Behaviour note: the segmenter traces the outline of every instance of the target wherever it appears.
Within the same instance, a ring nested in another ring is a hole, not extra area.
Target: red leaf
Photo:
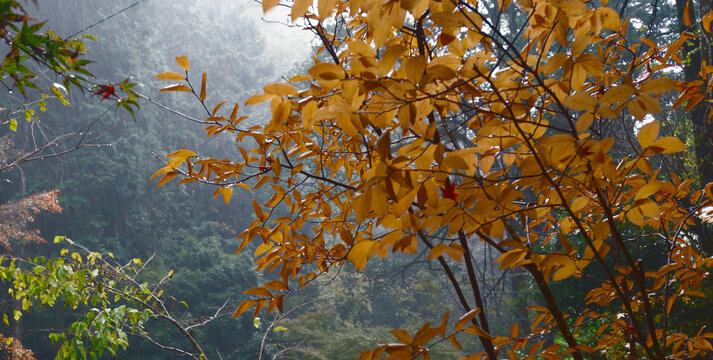
[[[455,200],[457,198],[458,194],[455,190],[455,184],[448,182],[445,187],[441,187],[441,190],[443,198],[447,198]]]

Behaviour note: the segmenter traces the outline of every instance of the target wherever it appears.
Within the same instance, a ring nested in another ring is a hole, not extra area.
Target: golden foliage
[[[413,335],[403,330],[391,331],[398,341],[363,353],[361,358],[428,359],[429,343],[447,341],[460,350],[457,334],[471,334],[480,339],[485,352],[467,358],[514,356],[523,350],[526,358],[581,358],[610,346],[614,334],[623,334],[632,350],[652,359],[701,355],[713,350],[708,341],[713,335],[707,328],[695,335],[669,332],[668,314],[678,297],[703,295],[698,289],[713,261],[697,252],[688,236],[696,216],[713,198],[710,185],[703,191],[690,191],[691,181],[653,168],[653,157],[685,151],[686,145],[676,137],[660,136],[661,95],[675,90],[679,95],[671,106],[689,110],[709,92],[713,67],[703,68],[700,82],[671,81],[662,70],[682,62],[677,50],[693,36],[687,33],[671,44],[657,44],[648,38],[632,45],[626,37],[627,27],[613,9],[583,1],[523,0],[498,2],[499,12],[514,6],[513,18],[527,19],[520,37],[503,31],[477,1],[406,0],[386,2],[355,0],[319,0],[314,7],[301,0],[292,5],[292,20],[303,19],[319,35],[332,62],[316,62],[307,73],[282,84],[271,84],[247,100],[248,105],[269,102],[271,118],[263,126],[241,127],[236,105],[228,118],[220,115],[220,102],[205,120],[207,135],[233,132],[241,154],[239,160],[204,158],[186,149],[168,155],[169,161],[154,176],[161,175],[160,185],[175,177],[220,185],[214,196],[228,202],[235,186],[248,190],[271,186],[273,195],[265,204],[253,199],[255,219],[239,237],[238,253],[254,242],[257,271],[277,272],[279,280],[245,291],[255,297],[241,304],[235,313],[281,310],[284,295],[347,261],[361,271],[371,259],[399,252],[413,255],[423,250],[449,274],[456,261],[465,264],[467,279],[449,278],[466,313],[450,326],[447,313],[438,328],[427,324]],[[531,309],[539,313],[528,330],[512,326],[508,334],[491,334],[471,258],[472,249],[479,241],[499,252],[500,269],[522,267],[532,276],[547,305]],[[550,289],[550,282],[591,274],[593,264],[606,275],[602,283],[584,298],[590,309],[568,323]],[[656,234],[668,252],[666,264],[644,264],[634,259],[636,249],[626,234],[632,227]],[[630,129],[629,157],[614,155],[615,140],[603,130],[608,123],[635,122],[639,130]],[[574,334],[585,320],[602,321],[600,342],[591,346],[580,343]],[[344,23],[349,35],[329,34],[322,24],[328,16]],[[541,334],[558,330],[568,346],[545,346]],[[190,85],[175,85],[164,90],[193,92],[202,103],[205,99],[205,75],[199,97]],[[178,73],[161,73],[158,78],[176,81]],[[178,66],[188,72],[188,59],[177,57]],[[703,28],[710,30],[711,13],[703,17]],[[276,218],[278,206],[290,214]],[[279,2],[263,2],[265,11]],[[447,236],[432,236],[442,229]]]

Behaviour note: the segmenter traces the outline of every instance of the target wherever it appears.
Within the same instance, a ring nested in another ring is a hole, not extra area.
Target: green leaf
[[[82,34],[81,37],[92,40],[96,42],[98,41],[97,38],[90,34]]]

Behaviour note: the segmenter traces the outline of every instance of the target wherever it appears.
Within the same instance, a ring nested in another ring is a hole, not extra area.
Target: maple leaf
[[[111,97],[116,97],[118,100],[119,96],[115,94],[117,93],[113,84],[108,84],[110,85],[97,85],[97,89],[94,94],[95,95],[99,95],[102,97],[100,101],[102,101]]]
[[[441,186],[441,190],[443,198],[447,198],[455,200],[457,198],[458,194],[455,190],[455,184],[453,183],[447,182],[445,187]]]

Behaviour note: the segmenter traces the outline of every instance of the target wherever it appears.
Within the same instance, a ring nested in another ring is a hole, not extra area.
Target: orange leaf
[[[238,306],[236,310],[232,316],[232,318],[236,318],[253,306],[257,303],[257,300],[255,300],[251,299],[243,302]]]
[[[681,140],[676,137],[663,137],[657,140],[650,145],[652,147],[657,147],[663,149],[662,153],[668,154],[673,153],[677,153],[685,150],[686,148],[685,144]]]
[[[263,285],[263,287],[268,289],[275,290],[287,290],[287,286],[282,282],[278,280],[273,280]]]
[[[184,71],[188,71],[189,69],[189,61],[187,57],[185,56],[177,56],[175,59],[177,63]]]
[[[184,76],[174,72],[164,72],[155,76],[156,79],[163,80],[185,80]]]
[[[454,328],[456,332],[460,331],[463,327],[477,315],[479,314],[481,310],[480,308],[476,308],[469,311],[460,317],[459,318]]]
[[[262,3],[262,8],[264,13],[271,9],[279,4],[280,0],[263,0]]]
[[[373,246],[376,241],[364,239],[360,241],[350,249],[347,257],[350,262],[352,262],[356,269],[362,271],[365,267],[368,260],[373,254]]]
[[[254,287],[252,288],[247,290],[243,292],[243,294],[247,294],[259,296],[268,297],[272,297],[272,294],[267,290],[261,287]]]
[[[206,97],[206,75],[205,71],[202,75],[202,79],[200,97],[201,101],[204,101]]]
[[[660,125],[658,121],[651,121],[640,128],[637,137],[638,141],[642,148],[645,148],[649,146],[659,134]]]
[[[581,92],[566,97],[564,101],[564,105],[573,110],[578,111],[585,111],[594,108],[595,102],[593,98],[585,93]]]
[[[435,245],[429,252],[428,257],[429,261],[437,258],[441,256],[448,248],[448,246],[442,243]]]
[[[263,213],[260,205],[254,198],[253,201],[253,205],[255,213],[258,219],[262,221],[263,219],[264,214]]]
[[[157,184],[157,188],[161,187],[163,185],[172,179],[178,176],[179,174],[179,172],[175,171],[171,171],[163,176],[161,179]]]
[[[292,6],[291,11],[291,20],[293,23],[297,19],[304,16],[307,12],[309,6],[313,4],[313,0],[295,0]],[[290,81],[292,82],[292,78]]]
[[[174,84],[176,85],[171,85],[160,89],[161,92],[180,91],[186,92],[190,92],[191,90],[188,86],[180,84]]]
[[[222,197],[225,204],[228,205],[229,202],[231,198],[233,191],[233,189],[229,187],[222,189]]]

